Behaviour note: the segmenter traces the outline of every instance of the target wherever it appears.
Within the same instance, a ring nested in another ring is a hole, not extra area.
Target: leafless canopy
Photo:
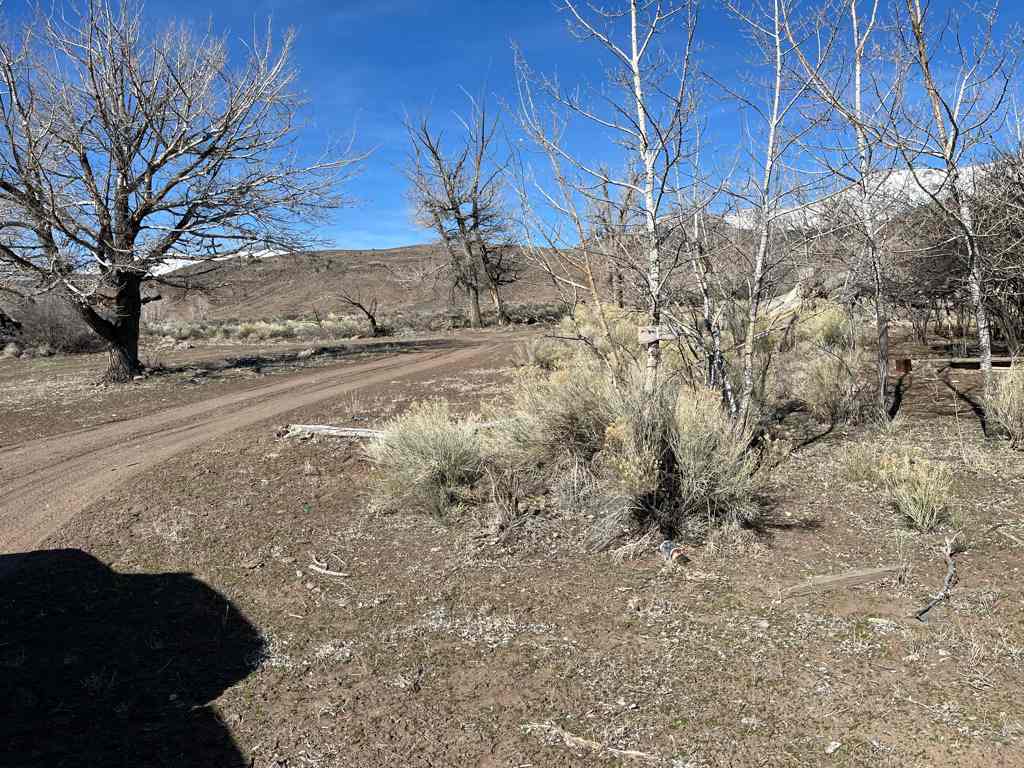
[[[63,15],[37,18],[0,46],[0,286],[22,292],[57,291],[72,300],[89,326],[112,344],[111,378],[121,378],[138,370],[137,345],[142,283],[156,278],[167,260],[205,261],[255,249],[293,250],[308,243],[303,226],[343,203],[335,190],[357,161],[348,149],[311,163],[301,160],[293,148],[300,100],[294,91],[295,71],[290,65],[293,37],[289,32],[275,48],[268,28],[266,37],[254,36],[240,67],[229,62],[229,40],[174,24],[153,35],[140,9],[132,2],[91,1]]]
[[[485,101],[471,99],[469,117],[459,118],[464,134],[451,151],[445,149],[443,132],[433,128],[428,118],[405,121],[411,149],[406,171],[409,184],[409,194],[418,224],[435,232],[446,249],[453,288],[465,290],[470,304],[473,326],[482,325],[478,294],[483,287],[490,293],[499,323],[505,322],[506,318],[501,288],[518,277],[506,191],[507,160],[501,157],[497,147],[498,121],[489,116]]]

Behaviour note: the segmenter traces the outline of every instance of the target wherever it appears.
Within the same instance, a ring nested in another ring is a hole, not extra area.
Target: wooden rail
[[[921,364],[957,367],[976,366],[980,368],[981,362],[981,357],[950,357],[946,358],[924,357],[916,358],[893,358],[895,370],[900,375],[911,373],[914,367]],[[1015,362],[1015,358],[1008,356],[993,356],[991,360],[994,367],[1005,368],[1012,367]]]

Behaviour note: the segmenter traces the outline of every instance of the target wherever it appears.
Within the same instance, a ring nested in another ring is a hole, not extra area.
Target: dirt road
[[[466,363],[494,352],[494,345],[473,344],[449,350],[410,353],[369,363],[339,365],[290,376],[253,389],[214,397],[198,403],[161,410],[145,416],[0,448],[0,554],[31,550],[87,506],[136,475],[155,468],[173,456],[228,433],[352,391],[419,374],[437,368]]]

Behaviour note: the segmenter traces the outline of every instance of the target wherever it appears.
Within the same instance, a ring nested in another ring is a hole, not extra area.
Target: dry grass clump
[[[911,527],[923,531],[931,531],[943,524],[953,521],[950,499],[954,488],[952,469],[946,464],[928,459],[917,449],[899,442],[893,434],[883,434],[847,444],[841,448],[838,456],[842,475],[846,480],[878,483],[884,487],[895,509]]]
[[[882,479],[880,459],[886,447],[880,442],[873,440],[859,440],[845,444],[839,449],[838,458],[842,478],[852,482],[876,482]]]
[[[375,505],[378,509],[392,511],[411,509],[429,512],[441,518],[460,504],[470,489],[484,474],[484,459],[482,442],[476,420],[454,420],[447,404],[442,401],[431,401],[418,404],[386,425],[383,437],[368,444],[367,454],[374,467],[372,486]]]
[[[953,484],[952,472],[947,466],[924,458],[906,454],[886,461],[883,470],[886,486],[896,510],[915,528],[922,531],[932,531],[940,525],[951,520],[949,499]]]
[[[990,392],[986,394],[984,401],[985,414],[989,422],[1007,437],[1015,448],[1024,448],[1024,367],[1014,366],[1008,371],[999,374]]]
[[[858,339],[858,333],[849,313],[839,303],[828,301],[821,301],[803,311],[796,325],[796,334],[798,341],[804,342],[817,346],[838,349],[849,349],[855,347]]]

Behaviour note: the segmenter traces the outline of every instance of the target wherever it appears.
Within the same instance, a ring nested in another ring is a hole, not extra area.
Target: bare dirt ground
[[[849,434],[825,430],[781,468],[765,498],[765,525],[745,539],[689,549],[688,565],[665,565],[652,551],[627,562],[580,550],[585,521],[539,512],[514,537],[497,544],[484,518],[469,513],[444,523],[415,514],[379,515],[368,509],[362,445],[342,440],[283,441],[274,434],[286,422],[372,426],[425,397],[444,397],[465,411],[498,396],[511,372],[512,339],[349,363],[206,391],[188,406],[154,385],[172,407],[127,420],[6,447],[0,457],[4,500],[0,534],[21,549],[62,520],[34,554],[7,556],[11,575],[0,582],[0,675],[13,693],[0,698],[1,765],[346,766],[999,766],[1024,766],[1024,564],[1021,455],[986,441],[968,403],[978,374],[968,371],[916,372],[906,388],[901,436],[956,469],[955,504],[969,537],[952,600],[934,610],[926,624],[909,617],[940,588],[946,568],[938,551],[948,531],[921,535],[901,529],[880,486],[847,478],[837,457]],[[906,574],[843,590],[782,599],[779,589],[815,575],[900,562]],[[21,473],[23,502],[8,502],[11,466]],[[52,512],[35,508],[70,492],[75,501]],[[17,511],[45,522],[31,531],[11,520]],[[103,459],[122,469],[101,476]],[[145,457],[136,445],[151,434]]]
[[[32,549],[80,510],[101,497],[110,487],[128,483],[134,476],[162,466],[169,458],[246,426],[327,399],[335,399],[361,388],[373,388],[396,378],[413,376],[442,366],[459,366],[482,355],[478,342],[438,339],[342,349],[357,358],[377,353],[382,359],[327,367],[263,384],[239,387],[198,397],[179,386],[173,397],[147,398],[145,389],[109,388],[109,392],[128,401],[137,410],[128,417],[104,410],[117,406],[101,400],[100,417],[107,421],[31,440],[7,443],[0,447],[0,465],[4,491],[0,507],[0,554]],[[36,391],[37,406],[21,409],[36,416],[32,421],[36,431],[70,426],[62,411],[40,419],[45,407]],[[294,356],[249,355],[242,360],[261,360],[260,372],[281,359],[295,363]],[[193,366],[212,357],[207,349],[202,359],[193,356],[178,365],[185,371],[207,370]],[[96,409],[67,399],[62,405],[73,414]],[[55,381],[52,370],[44,373],[48,381]],[[183,399],[192,401],[167,407],[172,402]],[[5,428],[5,438],[17,431]],[[506,338],[503,347],[512,346]]]

